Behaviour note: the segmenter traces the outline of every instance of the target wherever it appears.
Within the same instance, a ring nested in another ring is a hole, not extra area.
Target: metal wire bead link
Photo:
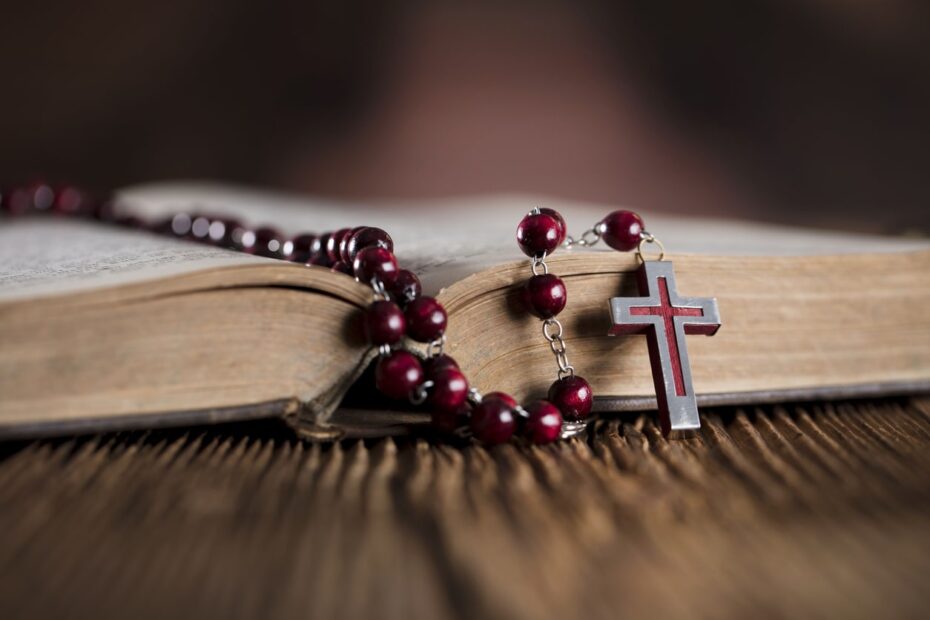
[[[380,356],[384,356],[389,355],[392,351],[391,345],[387,344],[383,344],[378,347],[378,352]]]
[[[545,253],[540,256],[532,258],[531,267],[532,272],[534,276],[541,275],[539,272],[539,268],[542,267],[542,275],[546,275],[548,275],[549,271],[548,266],[545,261],[546,255]]]
[[[598,243],[602,235],[606,229],[606,225],[601,221],[593,227],[587,230],[577,239],[568,234],[562,244],[565,249],[570,249],[577,245],[581,247],[590,247]]]
[[[370,282],[372,288],[375,294],[376,299],[390,300],[390,296],[385,287],[383,283],[379,278],[375,277]]]
[[[467,398],[468,402],[474,406],[476,406],[482,402],[483,396],[481,392],[477,388],[471,387],[468,391]]]
[[[587,426],[587,422],[583,421],[564,421],[561,428],[560,435],[560,439],[567,439],[583,433]]]
[[[644,262],[648,259],[644,253],[644,249],[647,244],[652,244],[656,245],[659,251],[658,257],[651,260],[662,261],[665,256],[665,250],[664,246],[660,240],[650,233],[645,230],[640,233],[640,240],[637,246],[636,254],[640,261]]]
[[[430,342],[426,346],[426,357],[435,357],[443,354],[446,341],[446,337],[444,333],[438,338]]]
[[[420,405],[424,403],[428,396],[428,390],[435,385],[433,381],[427,380],[415,387],[411,393],[410,398],[410,402],[415,405]]]
[[[556,358],[559,369],[558,374],[559,379],[569,376],[574,376],[574,368],[569,363],[567,357],[567,347],[563,338],[563,327],[557,319],[553,318],[548,318],[543,323],[543,335],[549,343],[550,348]],[[559,330],[554,334],[550,334],[550,327],[556,326]]]

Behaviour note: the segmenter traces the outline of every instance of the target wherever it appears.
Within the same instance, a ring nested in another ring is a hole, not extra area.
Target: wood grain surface
[[[926,617],[930,596],[930,400],[898,399],[740,409],[704,410],[704,436],[674,443],[662,441],[649,417],[636,414],[598,423],[587,438],[541,448],[513,445],[494,448],[440,445],[423,438],[325,444],[302,443],[272,422],[193,429],[0,444],[0,618],[73,617],[116,618],[178,617],[461,618],[853,618]]]

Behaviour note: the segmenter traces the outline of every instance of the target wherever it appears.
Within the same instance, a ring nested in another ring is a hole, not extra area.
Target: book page
[[[272,260],[163,237],[140,231],[127,230],[92,223],[44,217],[20,220],[6,220],[0,224],[0,302],[50,295],[79,292],[92,289],[166,277],[214,267]]]
[[[395,242],[395,252],[402,266],[418,274],[428,295],[437,293],[439,289],[467,276],[494,265],[527,258],[520,252],[515,240],[515,228],[524,214],[535,206],[555,208],[562,213],[569,225],[569,233],[577,237],[607,213],[621,207],[572,202],[536,196],[509,195],[468,197],[426,201],[357,203],[317,199],[220,185],[189,183],[165,183],[130,188],[120,193],[121,202],[131,213],[155,219],[179,211],[229,215],[253,226],[269,225],[291,235],[306,232],[318,233],[362,225],[377,226],[389,232]],[[654,215],[641,210],[649,230],[663,242],[669,257],[679,253],[719,255],[813,255],[902,251],[930,247],[927,241],[800,229],[766,224],[705,218],[684,218]],[[612,251],[603,244],[594,248],[571,251]]]

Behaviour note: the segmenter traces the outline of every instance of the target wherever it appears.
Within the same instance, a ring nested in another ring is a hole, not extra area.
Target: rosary
[[[641,263],[636,273],[640,297],[615,297],[608,301],[611,323],[608,335],[643,334],[647,339],[662,435],[686,436],[701,428],[685,339],[686,334],[714,335],[721,325],[716,299],[678,296],[672,263],[666,260],[663,244],[645,229],[639,214],[624,210],[613,211],[576,239],[568,235],[565,220],[555,209],[535,208],[523,217],[516,229],[517,244],[529,258],[531,275],[520,291],[525,310],[541,320],[543,335],[554,354],[559,371],[545,398],[522,406],[504,392],[481,393],[470,385],[455,360],[443,352],[448,314],[435,298],[422,295],[419,279],[411,271],[400,268],[393,252],[393,240],[387,232],[375,227],[346,228],[318,235],[308,233],[289,238],[269,227],[252,229],[233,219],[181,212],[151,225],[132,215],[120,214],[112,201],[97,202],[80,189],[68,186],[55,189],[40,183],[0,193],[0,207],[9,216],[43,213],[74,216],[154,232],[258,255],[329,269],[370,285],[374,294],[363,320],[367,340],[379,351],[374,374],[377,389],[388,398],[428,406],[434,427],[448,434],[471,435],[485,444],[499,444],[520,436],[535,444],[545,444],[583,432],[593,405],[593,389],[569,364],[562,325],[556,317],[568,303],[564,281],[550,272],[545,260],[560,248],[589,247],[602,240],[612,249],[623,252],[635,251]],[[405,344],[406,338],[426,345],[425,354]],[[659,252],[655,259],[646,259],[646,246],[655,245]]]

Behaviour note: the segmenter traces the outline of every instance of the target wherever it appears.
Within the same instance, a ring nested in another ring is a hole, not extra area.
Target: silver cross
[[[700,428],[700,421],[692,383],[691,369],[685,339],[686,334],[714,335],[720,327],[720,317],[716,299],[683,297],[678,296],[672,263],[668,261],[644,261],[637,273],[640,293],[644,297],[618,297],[608,300],[613,324],[608,335],[629,334],[645,334],[647,338],[662,432],[667,438],[671,433],[687,434]]]

